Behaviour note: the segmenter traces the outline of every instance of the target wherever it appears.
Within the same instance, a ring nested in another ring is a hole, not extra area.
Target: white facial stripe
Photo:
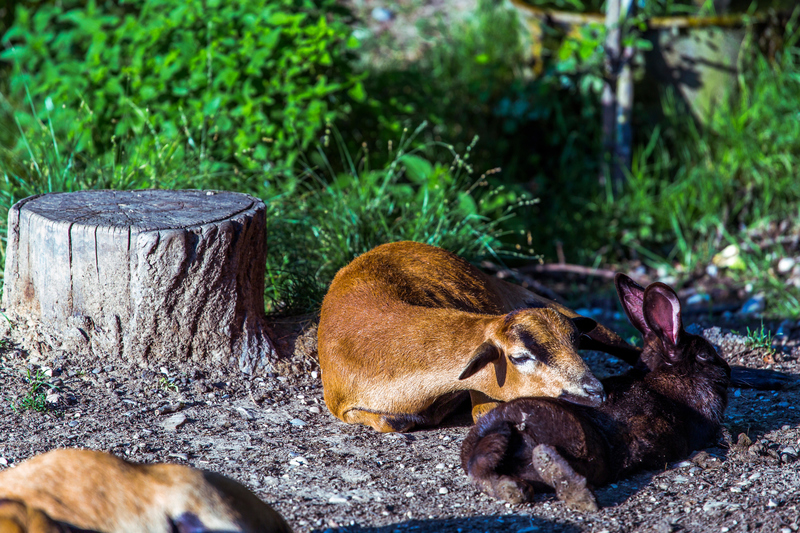
[[[518,364],[512,363],[513,367],[519,372],[523,374],[529,374],[527,375],[535,374],[539,371],[538,366],[539,368],[540,363],[536,360],[526,355],[527,358],[522,362]]]

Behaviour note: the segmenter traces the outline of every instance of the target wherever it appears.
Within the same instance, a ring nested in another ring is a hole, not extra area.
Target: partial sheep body
[[[171,464],[133,464],[103,452],[79,449],[59,449],[40,455],[0,473],[0,502],[7,501],[0,508],[9,524],[23,516],[18,505],[26,506],[30,517],[43,513],[52,520],[73,529],[111,533],[170,533],[176,531],[219,531],[247,533],[290,533],[291,529],[279,514],[240,484],[219,474]],[[4,518],[0,513],[0,525]]]
[[[602,380],[608,399],[598,407],[579,406],[551,398],[521,398],[499,406],[480,420],[466,438],[462,448],[462,466],[480,489],[494,497],[513,502],[528,501],[536,490],[555,490],[560,499],[576,509],[593,510],[598,507],[588,485],[600,486],[640,469],[655,469],[707,445],[719,430],[727,400],[730,369],[707,340],[683,331],[680,318],[680,303],[672,290],[664,284],[652,284],[646,291],[627,278],[618,276],[617,285],[623,305],[633,324],[645,335],[645,345],[640,365],[625,375]]]
[[[600,386],[576,351],[586,341],[622,355],[638,353],[611,331],[561,305],[487,275],[454,254],[438,248],[414,242],[384,244],[359,257],[338,272],[324,300],[318,330],[318,347],[326,405],[336,417],[350,423],[363,423],[381,431],[403,431],[418,425],[436,425],[471,391],[475,418],[493,408],[497,402],[530,395],[569,396],[573,401],[595,403],[603,398]]]

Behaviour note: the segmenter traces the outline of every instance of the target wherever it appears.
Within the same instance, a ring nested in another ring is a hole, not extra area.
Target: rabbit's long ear
[[[672,288],[662,283],[658,282],[650,285],[645,291],[643,309],[646,324],[662,341],[671,359],[675,358],[676,351],[672,349],[677,347],[683,330],[681,316],[681,306],[679,298]]]
[[[615,277],[615,284],[619,299],[626,314],[631,324],[644,335],[649,329],[644,318],[643,311],[644,295],[645,289],[635,282],[625,274],[617,273]]]

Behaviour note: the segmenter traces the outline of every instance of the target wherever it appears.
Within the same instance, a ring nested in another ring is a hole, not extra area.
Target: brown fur
[[[71,531],[75,529],[111,533],[206,531],[290,533],[290,529],[282,517],[239,483],[218,474],[170,464],[136,465],[102,452],[78,449],[59,449],[33,458],[15,467],[0,472],[0,498],[24,503],[28,509],[43,513]],[[27,528],[20,532],[55,533],[60,529]],[[4,523],[6,515],[0,514],[0,524]]]
[[[578,315],[574,311],[519,287],[488,276],[466,261],[442,249],[414,242],[384,244],[359,257],[337,273],[323,302],[318,333],[320,362],[326,404],[334,415],[347,422],[367,424],[380,431],[404,431],[416,425],[435,425],[459,403],[466,391],[473,391],[474,417],[489,411],[498,402],[529,395],[566,396],[591,404],[602,398],[598,383],[576,351],[582,341],[591,341],[610,352],[639,353],[608,329]],[[527,349],[537,361],[535,373],[520,372],[508,356]],[[460,379],[471,364],[473,372]]]
[[[58,524],[52,520],[44,513],[39,510],[26,506],[24,503],[12,500],[0,500],[0,533],[70,533],[69,529]]]

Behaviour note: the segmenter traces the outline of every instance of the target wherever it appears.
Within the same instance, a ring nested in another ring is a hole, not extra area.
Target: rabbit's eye
[[[697,356],[697,359],[703,362],[709,362],[713,360],[713,354],[709,352],[704,351],[700,351]]]

